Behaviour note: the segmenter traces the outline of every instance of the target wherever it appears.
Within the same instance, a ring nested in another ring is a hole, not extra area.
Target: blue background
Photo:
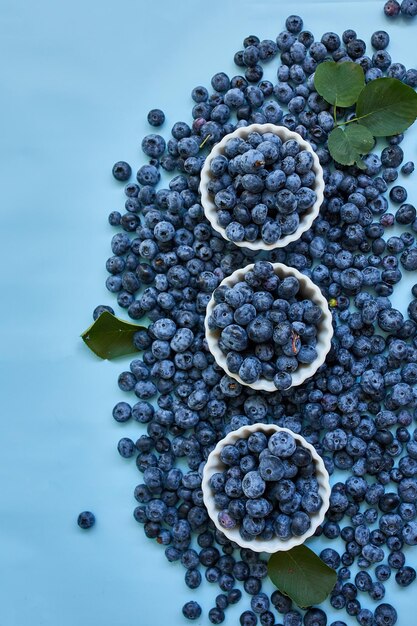
[[[78,336],[91,322],[91,312],[98,303],[115,304],[104,285],[111,232],[106,215],[123,204],[122,187],[111,178],[111,165],[120,158],[129,161],[135,169],[144,162],[140,149],[140,138],[150,131],[145,119],[149,108],[160,107],[167,113],[166,132],[176,120],[189,119],[191,87],[207,84],[215,71],[237,72],[231,61],[244,36],[255,32],[262,38],[274,38],[283,27],[286,15],[298,11],[304,18],[305,27],[319,36],[325,31],[355,28],[366,41],[376,28],[387,27],[392,35],[390,54],[410,67],[415,60],[416,23],[388,22],[382,14],[383,0],[340,2],[257,0],[202,0],[145,2],[141,0],[57,2],[53,0],[3,0],[0,9],[0,52],[3,89],[0,103],[1,145],[1,270],[2,292],[0,344],[2,395],[0,454],[0,624],[6,626],[71,626],[75,624],[99,626],[178,626],[185,623],[179,609],[193,594],[208,611],[218,590],[205,584],[196,592],[189,592],[183,581],[183,569],[177,564],[168,564],[160,547],[146,538],[132,517],[134,485],[140,480],[134,463],[120,459],[115,447],[120,436],[139,436],[140,424],[116,425],[110,410],[123,394],[117,388],[117,376],[130,361],[102,362],[86,349]],[[415,589],[402,590],[388,583],[386,596],[399,608],[399,626],[409,625]],[[91,532],[83,532],[76,526],[77,513],[87,508],[95,512],[98,522]],[[407,159],[416,159],[416,128],[405,141]],[[407,303],[400,293],[413,282],[409,276],[397,289],[394,303],[403,310]],[[228,610],[226,624],[236,624],[244,603]],[[343,611],[337,618],[356,624]],[[417,567],[417,549],[409,560]],[[204,616],[198,623],[209,623]]]

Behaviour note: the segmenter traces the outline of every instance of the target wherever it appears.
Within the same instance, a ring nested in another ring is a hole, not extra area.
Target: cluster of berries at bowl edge
[[[294,233],[299,226],[300,216],[315,204],[317,197],[313,189],[316,178],[313,168],[314,162],[312,154],[308,151],[302,149],[298,141],[292,138],[283,143],[279,135],[269,132],[250,132],[245,140],[238,137],[228,139],[223,154],[216,156],[210,161],[209,170],[212,177],[207,186],[208,193],[213,198],[217,211],[218,225],[225,229],[227,238],[234,242],[250,241],[254,242],[260,239],[266,244],[274,244],[282,237]],[[240,94],[242,102],[244,97],[240,90],[236,90]]]
[[[284,540],[304,535],[311,527],[311,515],[317,513],[323,504],[316,475],[315,463],[310,450],[303,446],[288,431],[278,431],[268,437],[264,432],[258,431],[245,438],[238,439],[235,444],[225,444],[220,452],[220,459],[225,466],[224,472],[215,472],[210,478],[210,486],[214,494],[215,506],[219,508],[218,519],[220,525],[227,530],[238,528],[242,538],[249,541],[259,537],[266,541],[276,538]]]
[[[292,373],[296,371],[300,365],[313,363],[318,355],[316,350],[318,327],[323,314],[321,308],[311,300],[302,298],[299,280],[294,276],[287,276],[281,279],[274,271],[273,265],[266,261],[257,261],[245,275],[244,280],[231,287],[222,285],[216,289],[213,295],[216,304],[208,321],[209,329],[219,332],[218,346],[226,356],[227,366],[231,373],[238,374],[243,383],[252,384],[262,378],[274,382],[276,388],[283,391],[292,385]]]
[[[167,560],[182,563],[188,588],[196,589],[205,579],[220,589],[207,615],[214,625],[227,619],[227,607],[250,595],[240,617],[241,626],[284,624],[288,626],[325,626],[338,610],[345,613],[331,626],[362,625],[391,626],[397,622],[397,611],[384,600],[386,580],[404,587],[415,581],[416,571],[406,562],[417,543],[417,458],[416,397],[413,387],[417,381],[417,285],[398,296],[398,283],[417,267],[416,211],[403,186],[414,165],[404,159],[401,135],[387,139],[364,158],[366,171],[334,165],[326,144],[333,118],[331,108],[315,91],[313,76],[317,64],[329,59],[355,61],[363,67],[368,82],[382,76],[393,76],[416,88],[417,71],[393,60],[387,50],[389,35],[382,30],[372,34],[371,48],[352,30],[315,37],[297,16],[291,16],[275,40],[261,40],[251,34],[234,57],[238,68],[235,77],[216,72],[208,89],[199,86],[192,91],[195,104],[185,119],[172,125],[170,140],[152,134],[143,143],[148,162],[137,169],[137,181],[128,181],[121,206],[108,219],[118,230],[112,239],[107,286],[131,318],[169,319],[183,336],[180,342],[158,338],[159,328],[137,331],[134,342],[140,352],[119,378],[119,387],[127,396],[114,407],[113,417],[122,424],[124,437],[118,451],[136,462],[138,476],[134,516],[148,537],[164,547]],[[298,269],[320,287],[332,310],[336,330],[326,362],[304,385],[268,394],[243,386],[218,368],[205,343],[204,322],[207,302],[223,278],[258,258],[214,233],[204,216],[198,192],[205,149],[239,126],[268,122],[270,100],[278,103],[285,113],[280,123],[309,140],[322,165],[326,188],[320,214],[308,232],[286,247],[262,254],[262,258]],[[318,533],[327,544],[319,556],[337,571],[338,579],[330,597],[329,619],[320,607],[303,612],[278,591],[266,597],[267,564],[260,554],[247,549],[239,551],[209,520],[202,501],[201,478],[207,456],[228,431],[257,422],[272,422],[302,435],[322,457],[333,482],[329,511]],[[218,115],[228,89],[240,88],[246,101],[238,110],[229,109],[227,122]],[[182,610],[188,619],[198,619],[202,611],[194,592]],[[121,181],[130,178],[131,167],[125,163],[114,171]],[[261,75],[267,62],[278,78],[268,81]],[[171,180],[157,188],[162,172],[172,172]],[[253,66],[248,57],[256,47],[260,60]],[[208,94],[203,103],[196,100],[202,92]],[[255,88],[260,100],[251,98]]]
[[[417,14],[417,0],[403,0],[400,2],[397,0],[387,0],[384,6],[384,12],[387,17],[396,17],[401,15],[408,19],[414,18]]]

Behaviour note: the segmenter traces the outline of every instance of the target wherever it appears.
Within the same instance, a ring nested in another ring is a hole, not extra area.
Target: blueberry
[[[387,17],[395,17],[399,15],[401,10],[400,3],[396,0],[387,0],[387,1],[384,6],[384,12]]]
[[[262,478],[266,481],[279,481],[284,475],[284,467],[281,460],[277,457],[273,455],[265,455],[261,460],[259,466],[259,471]]]
[[[371,37],[371,43],[374,48],[378,50],[381,50],[387,48],[389,44],[390,40],[389,34],[385,31],[381,30],[374,32]]]
[[[415,0],[402,0],[401,5],[401,13],[407,18],[411,18],[416,16],[417,14],[417,1]]]
[[[311,492],[312,493],[307,493],[303,495],[302,500],[302,507],[308,514],[312,514],[318,512],[323,504],[321,496],[317,493]]]
[[[159,158],[165,151],[166,145],[165,141],[162,136],[155,134],[150,134],[145,137],[142,141],[142,149],[144,153],[148,156],[152,158]]]
[[[112,172],[115,179],[121,181],[125,181],[129,179],[131,175],[132,171],[130,165],[124,161],[120,161],[115,163],[112,169]]]
[[[322,609],[318,608],[311,608],[307,610],[304,616],[304,626],[326,626],[327,622],[327,617],[325,613]]]
[[[84,511],[79,514],[77,521],[78,526],[83,529],[88,529],[92,527],[95,523],[95,517],[93,513],[89,511]]]
[[[237,523],[235,519],[225,510],[219,512],[218,516],[218,520],[221,526],[226,529],[231,529],[235,527]]]
[[[230,80],[228,76],[223,72],[219,72],[212,77],[211,82],[213,89],[219,92],[224,92],[228,90],[230,85]]]
[[[200,606],[197,602],[194,601],[190,601],[185,604],[184,605],[182,609],[183,614],[187,619],[194,620],[198,619],[201,615],[202,610]]]
[[[228,239],[233,242],[240,242],[244,240],[245,236],[245,230],[243,226],[237,222],[232,222],[226,226],[226,235]]]
[[[225,616],[224,612],[221,608],[215,607],[211,609],[210,610],[208,614],[209,620],[212,624],[219,624],[223,622],[225,618]]]
[[[257,622],[257,619],[256,614],[251,611],[244,611],[240,616],[239,620],[241,625],[242,626],[256,626]]]
[[[133,441],[129,438],[123,438],[119,440],[117,447],[118,450],[120,455],[124,458],[129,458],[133,456],[135,449],[135,445]]]
[[[109,214],[108,218],[109,224],[112,226],[119,226],[120,224],[121,219],[121,215],[119,211],[113,211]]]
[[[400,186],[394,186],[390,191],[389,195],[392,202],[400,204],[405,202],[407,198],[407,192],[404,187]]]
[[[281,227],[279,223],[271,220],[272,221],[266,221],[262,226],[261,235],[263,242],[269,245],[276,243],[280,239],[282,231]],[[259,209],[257,213],[256,212],[257,221],[259,221]]]
[[[414,581],[416,577],[416,573],[415,569],[409,566],[403,566],[396,572],[395,579],[398,585],[402,587],[406,587],[410,585]]]
[[[411,161],[407,161],[401,168],[401,172],[405,175],[409,175],[414,171],[415,167],[413,162]]]
[[[301,511],[298,511],[293,514],[291,525],[291,532],[296,536],[300,536],[306,533],[310,527],[311,523],[310,517],[306,513]]]
[[[120,422],[124,422],[128,420],[132,415],[132,408],[128,403],[124,402],[120,402],[115,405],[113,412],[113,416],[116,421]]]
[[[281,431],[273,434],[270,438],[268,444],[268,448],[272,454],[280,458],[289,458],[294,453],[296,448],[296,444],[295,440],[290,433],[285,432]]]
[[[376,626],[392,626],[396,623],[397,619],[397,613],[395,609],[390,604],[384,603],[377,606],[374,613],[374,617]]]
[[[93,319],[96,320],[105,310],[113,315],[114,315],[114,311],[111,306],[103,305],[99,305],[94,309],[93,314]]]
[[[262,372],[262,368],[261,363],[256,357],[246,357],[243,361],[239,369],[239,375],[243,382],[250,384],[256,382],[260,377]]]
[[[264,481],[258,471],[252,471],[247,473],[243,479],[242,484],[243,491],[245,495],[249,498],[256,498],[260,496],[264,493],[266,486]]]
[[[340,40],[339,36],[335,33],[331,32],[327,32],[321,37],[321,42],[326,48],[329,52],[332,52],[336,50],[340,47]]]
[[[395,220],[399,223],[405,225],[411,224],[416,218],[416,210],[414,206],[410,204],[402,204],[397,210],[395,216]]]
[[[195,103],[203,102],[207,101],[209,96],[208,92],[206,88],[202,86],[196,86],[192,91],[191,96]]]
[[[159,171],[155,166],[151,165],[143,165],[138,171],[136,176],[139,183],[143,185],[147,185],[154,186],[158,183],[160,179],[160,175]]]
[[[147,116],[147,120],[149,124],[156,127],[160,126],[164,123],[165,119],[165,115],[163,111],[159,109],[154,109],[150,110]]]

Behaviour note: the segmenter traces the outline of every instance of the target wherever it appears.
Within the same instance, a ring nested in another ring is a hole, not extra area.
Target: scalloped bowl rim
[[[286,551],[305,542],[308,538],[312,536],[323,521],[328,508],[331,490],[329,476],[322,459],[313,446],[306,441],[302,436],[286,428],[271,424],[256,423],[252,425],[244,426],[227,434],[224,438],[220,440],[209,455],[203,470],[202,484],[203,498],[209,516],[218,530],[222,532],[226,537],[242,548],[249,548],[255,552],[261,552],[272,553],[280,551]],[[257,538],[251,541],[246,540],[241,537],[238,528],[226,530],[218,523],[218,514],[219,510],[216,506],[209,482],[211,475],[225,468],[220,459],[220,451],[225,445],[234,443],[241,438],[248,438],[251,433],[259,431],[269,434],[276,432],[288,432],[307,449],[311,451],[316,467],[316,475],[319,485],[319,493],[324,502],[318,512],[310,515],[311,525],[308,531],[300,536],[294,536],[287,540],[276,538],[269,540]]]
[[[317,346],[318,355],[313,363],[300,365],[292,375],[292,387],[300,385],[308,378],[314,375],[319,367],[324,363],[331,346],[331,339],[333,335],[332,316],[326,300],[317,286],[307,277],[294,268],[289,267],[281,263],[272,263],[275,273],[279,272],[283,275],[296,277],[301,284],[300,293],[308,290],[307,297],[322,308],[323,314],[320,323]],[[208,320],[215,306],[214,295],[212,295],[206,309],[205,324],[205,335],[208,347],[216,362],[230,377],[236,380],[241,384],[260,391],[276,392],[277,390],[273,382],[262,378],[251,384],[244,382],[237,374],[230,371],[227,365],[225,356],[218,346],[218,332],[210,330]],[[252,269],[254,264],[249,264],[243,268],[236,270],[221,281],[220,285],[232,286],[244,278],[245,274]]]
[[[317,196],[316,202],[300,216],[300,222],[296,231],[281,238],[273,244],[267,244],[261,240],[253,241],[233,242],[236,246],[258,251],[264,250],[268,251],[286,246],[290,243],[299,239],[312,225],[318,214],[324,198],[324,185],[323,171],[317,156],[310,144],[297,133],[283,126],[271,124],[253,124],[241,127],[223,137],[220,142],[214,145],[210,153],[206,158],[201,172],[199,189],[201,196],[201,203],[206,217],[215,231],[228,241],[232,241],[227,237],[225,229],[218,224],[216,207],[207,190],[208,182],[212,179],[209,170],[211,159],[222,154],[228,140],[236,137],[245,139],[250,132],[266,133],[270,132],[279,136],[285,140],[294,139],[300,144],[302,148],[313,155],[313,170],[316,176],[315,184],[313,188]]]

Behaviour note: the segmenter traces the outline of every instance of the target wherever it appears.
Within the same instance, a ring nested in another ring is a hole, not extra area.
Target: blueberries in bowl
[[[241,137],[231,137],[226,143],[222,154],[215,156],[209,163],[210,180],[207,186],[209,196],[216,208],[218,225],[225,229],[227,239],[236,243],[261,241],[267,246],[275,244],[282,238],[295,232],[300,225],[300,217],[314,205],[318,197],[314,189],[316,182],[313,153],[307,150],[295,139],[283,141],[277,134],[270,132],[263,133],[251,131],[245,139]]]
[[[311,517],[321,509],[323,503],[316,474],[315,462],[309,449],[301,444],[289,431],[280,430],[268,436],[262,431],[252,432],[248,438],[238,438],[234,444],[225,444],[220,452],[220,460],[225,469],[212,474],[209,481],[218,513],[217,518],[220,526],[226,530],[238,529],[242,539],[253,540],[258,537],[265,540],[277,538],[283,541],[304,535],[311,528]]]
[[[318,357],[317,347],[319,328],[323,315],[323,309],[310,299],[303,297],[300,281],[294,276],[278,277],[272,264],[265,261],[257,261],[245,275],[244,279],[232,286],[220,285],[213,294],[214,305],[208,318],[208,328],[217,333],[217,344],[225,359],[230,372],[237,375],[244,384],[250,385],[262,379],[273,382],[276,389],[285,390],[293,384],[292,374],[301,366],[312,364]]]

